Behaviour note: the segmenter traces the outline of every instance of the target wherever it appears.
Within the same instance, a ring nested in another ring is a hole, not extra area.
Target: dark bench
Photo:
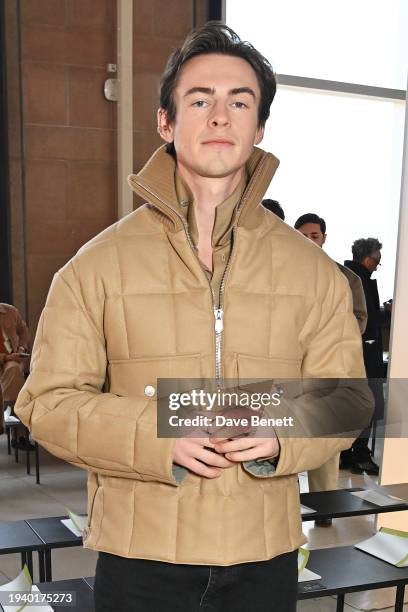
[[[53,548],[64,548],[78,546],[82,546],[82,537],[74,535],[60,520],[68,517],[64,516],[61,517],[53,517],[33,519],[27,519],[26,522],[36,535],[42,542],[42,549],[44,556],[44,577],[39,580],[52,581],[52,565],[51,552]]]
[[[398,568],[351,546],[324,549],[312,550],[306,567],[321,576],[321,580],[298,583],[298,600],[337,595],[337,605],[336,612],[342,612],[344,608],[344,597],[346,593],[378,589],[389,587],[396,587],[395,612],[402,612],[405,586],[408,582],[408,568]]]
[[[15,444],[14,447],[15,460],[18,464],[19,454],[19,450],[17,446],[18,438],[17,432],[18,428],[23,429],[25,438],[27,445],[27,449],[22,451],[26,453],[26,466],[27,474],[31,475],[31,464],[30,453],[33,451],[30,448],[29,432],[28,428],[24,426],[22,422],[19,419],[18,422],[14,421],[5,421],[5,429],[7,436],[8,455],[11,455],[11,448],[12,446],[11,441],[13,440]],[[40,484],[39,450],[38,443],[34,441],[35,466],[36,476],[36,483]]]
[[[32,553],[43,548],[43,543],[24,520],[16,521],[0,522],[0,555],[19,553],[21,556],[21,566],[27,565],[31,575],[33,575],[33,566]]]
[[[301,515],[303,521],[314,520],[322,518],[333,518],[348,517],[360,515],[376,514],[408,510],[408,503],[404,501],[403,503],[397,505],[387,506],[379,506],[363,500],[350,494],[351,492],[365,490],[362,488],[352,488],[310,493],[302,493],[300,496],[301,504],[317,511]],[[382,486],[383,492],[404,499],[408,499],[408,484],[400,484],[398,485],[388,485]]]

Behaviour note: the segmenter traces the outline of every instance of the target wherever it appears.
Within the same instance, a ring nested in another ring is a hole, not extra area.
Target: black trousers
[[[297,551],[278,556],[268,561],[247,563],[225,567],[211,566],[176,565],[163,562],[125,558],[106,553],[99,553],[95,581],[95,612],[295,612],[297,595]]]

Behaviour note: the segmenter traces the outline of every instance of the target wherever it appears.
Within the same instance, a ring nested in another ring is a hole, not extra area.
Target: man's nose
[[[226,126],[230,124],[230,119],[228,110],[227,105],[220,102],[218,102],[214,107],[209,120],[211,126],[214,127],[222,126]]]

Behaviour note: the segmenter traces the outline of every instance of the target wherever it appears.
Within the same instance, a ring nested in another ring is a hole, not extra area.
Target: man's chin
[[[237,172],[243,167],[244,163],[211,163],[207,164],[194,168],[194,172],[200,176],[204,178],[225,178]]]

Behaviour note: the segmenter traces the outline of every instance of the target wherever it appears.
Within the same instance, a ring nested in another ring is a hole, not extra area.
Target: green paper
[[[74,513],[67,508],[66,509],[68,515],[76,529],[81,533],[83,533],[87,525],[87,517],[84,517]]]
[[[310,551],[302,547],[298,549],[298,573],[300,574],[305,568],[309,559]]]

